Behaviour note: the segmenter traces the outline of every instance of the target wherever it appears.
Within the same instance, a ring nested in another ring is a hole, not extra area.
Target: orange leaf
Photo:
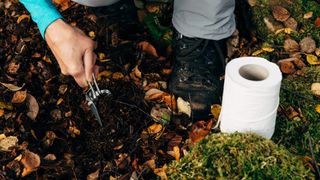
[[[17,24],[19,24],[22,20],[27,19],[29,23],[30,19],[30,16],[25,14],[24,14],[20,16],[19,16],[17,20]]]
[[[315,21],[315,26],[319,28],[320,28],[320,17],[317,17]]]
[[[29,174],[36,170],[40,165],[41,162],[40,159],[39,155],[36,154],[30,151],[26,150],[23,155],[23,156],[21,160],[22,165],[23,163],[24,168],[22,173],[22,177],[24,177]]]
[[[172,96],[166,93],[163,93],[162,97],[162,101],[164,101],[167,106],[173,111],[176,111],[177,107],[177,102],[174,95]]]
[[[173,149],[173,151],[169,151],[167,152],[170,156],[174,157],[176,161],[179,161],[180,159],[180,150],[178,146],[174,146]]]
[[[207,135],[210,133],[213,122],[212,120],[207,121],[209,122],[201,121],[197,121],[192,127],[192,129],[190,133],[189,131],[189,136],[192,142],[195,143],[199,142],[200,141]]]
[[[27,94],[27,92],[25,91],[17,91],[13,96],[12,100],[10,101],[13,103],[22,103],[26,100]]]
[[[159,57],[157,53],[157,51],[154,46],[150,44],[150,43],[146,41],[141,41],[143,42],[138,43],[138,47],[142,48],[142,51],[147,53],[155,57]]]
[[[0,116],[1,118],[4,114],[6,112],[2,109],[0,109]]]

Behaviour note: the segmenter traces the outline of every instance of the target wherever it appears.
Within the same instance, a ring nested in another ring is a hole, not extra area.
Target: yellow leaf
[[[110,71],[103,71],[99,73],[98,74],[97,80],[100,81],[102,78],[103,77],[109,78],[112,74],[112,72]]]
[[[161,180],[167,180],[168,178],[166,174],[167,167],[166,163],[164,166],[160,168],[156,168],[153,170],[155,174],[159,176]]]
[[[278,30],[275,32],[275,35],[279,34],[279,33],[283,32],[287,34],[290,34],[295,31],[290,28],[282,28]]]
[[[22,103],[26,100],[27,94],[27,92],[25,91],[16,91],[14,95],[13,96],[12,100],[10,101],[13,103]]]
[[[30,16],[25,14],[24,14],[20,16],[19,16],[17,20],[17,24],[19,24],[22,20],[27,19],[29,23],[30,19]]]
[[[101,60],[106,59],[106,57],[105,53],[98,53],[98,59]]]
[[[306,54],[307,60],[308,63],[312,65],[320,65],[320,60],[319,62],[318,57],[312,54]]]
[[[0,134],[0,140],[1,140],[7,137],[6,136],[5,134],[4,134]]]
[[[170,156],[174,157],[176,161],[179,161],[180,159],[180,150],[178,146],[174,146],[173,149],[173,151],[169,151],[167,152]]]
[[[266,52],[273,52],[274,50],[274,48],[268,47],[263,47],[262,50]]]
[[[107,62],[112,60],[110,59],[100,59],[102,60],[99,59],[100,62]]]
[[[251,56],[256,56],[264,52],[264,50],[260,49],[261,50],[257,50],[251,54],[253,55]]]
[[[61,98],[59,98],[56,104],[56,105],[60,105],[64,100]]]
[[[0,84],[1,84],[7,88],[8,89],[12,91],[17,91],[21,90],[24,86],[26,84],[24,84],[20,87],[17,86],[12,84],[6,83],[4,83],[0,82]]]
[[[41,59],[50,64],[52,64],[52,62],[49,57],[45,56]]]
[[[160,124],[155,123],[155,124],[152,125],[148,127],[148,133],[151,134],[156,134],[160,132],[161,132],[161,131],[163,128],[164,127]]]
[[[90,31],[89,33],[89,37],[92,39],[96,38],[94,37],[96,36],[94,31]]]
[[[320,104],[317,104],[315,109],[316,111],[316,112],[320,113]]]
[[[211,112],[214,117],[214,118],[216,121],[219,117],[221,110],[221,106],[219,104],[215,104],[211,106]]]

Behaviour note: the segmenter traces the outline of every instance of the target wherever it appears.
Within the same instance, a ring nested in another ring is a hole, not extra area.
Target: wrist
[[[48,26],[45,32],[45,39],[48,43],[49,45],[52,44],[58,43],[59,41],[64,40],[65,40],[67,35],[67,37],[71,34],[70,31],[73,31],[73,28],[61,19],[57,19]]]

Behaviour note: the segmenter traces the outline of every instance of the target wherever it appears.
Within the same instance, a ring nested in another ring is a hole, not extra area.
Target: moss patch
[[[231,135],[223,134],[213,134],[208,137],[199,143],[183,158],[178,162],[174,162],[169,166],[168,171],[169,179],[215,179],[219,178],[236,179],[300,179],[304,179],[308,177],[313,177],[312,173],[304,167],[300,159],[289,152],[283,147],[275,144],[271,140],[267,140],[259,136],[251,134],[244,134],[236,133]]]

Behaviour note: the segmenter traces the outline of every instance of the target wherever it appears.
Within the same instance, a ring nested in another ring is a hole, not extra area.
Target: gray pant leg
[[[172,21],[174,26],[177,30],[179,32],[185,36],[190,37],[194,37],[206,39],[219,40],[230,36],[234,31],[236,27],[235,22],[234,12],[235,4],[235,0],[174,0],[174,10],[173,17]]]

